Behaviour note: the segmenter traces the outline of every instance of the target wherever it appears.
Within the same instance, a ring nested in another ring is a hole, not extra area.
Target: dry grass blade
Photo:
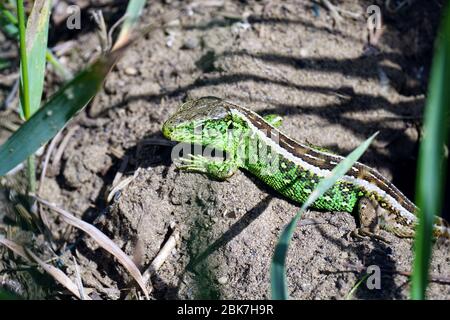
[[[66,288],[73,294],[78,298],[81,299],[81,297],[77,285],[64,273],[59,269],[51,265],[46,263],[39,258],[28,249],[24,248],[26,254],[34,260],[38,264],[42,267],[42,269],[50,275],[58,282]],[[92,300],[88,296],[84,296],[86,300]]]
[[[74,126],[69,128],[66,135],[61,142],[57,150],[56,151],[51,164],[53,170],[55,170],[55,168],[60,161],[66,148],[72,137],[76,132],[79,128],[79,127],[80,126],[76,125]]]
[[[78,289],[79,295],[80,293],[81,300],[86,300],[86,295],[82,282],[80,270],[77,262],[75,258],[76,257],[72,257],[74,262],[76,278],[76,282]]]
[[[59,213],[65,222],[73,226],[82,230],[88,234],[103,248],[117,258],[120,263],[124,266],[136,281],[144,293],[147,299],[149,298],[147,288],[146,290],[145,282],[140,272],[132,260],[110,239],[102,232],[92,225],[74,216],[68,212],[60,208],[49,202],[39,198],[36,198],[37,201],[45,205],[56,212]]]
[[[24,259],[28,261],[33,261],[40,265],[44,270],[46,272],[54,278],[58,282],[66,288],[76,296],[81,299],[78,288],[71,280],[71,279],[60,270],[53,266],[44,262],[29,250],[20,245],[13,241],[4,238],[0,238],[0,243],[2,244],[15,253],[20,256]],[[86,296],[86,300],[92,300]]]
[[[40,195],[42,194],[48,166],[52,152],[60,138],[61,134],[64,129],[63,127],[57,134],[51,141],[51,142],[48,147],[46,153],[42,167],[41,172],[38,191],[37,194]],[[39,214],[46,232],[50,237],[50,239],[52,235],[48,218],[46,212],[43,210],[39,210]]]
[[[30,261],[30,260],[27,254],[22,246],[16,243],[15,242],[2,237],[0,237],[0,243],[15,253],[20,256],[24,259],[28,261]]]

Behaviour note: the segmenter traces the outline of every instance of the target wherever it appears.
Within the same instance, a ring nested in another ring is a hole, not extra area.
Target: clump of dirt
[[[45,180],[46,197],[96,225],[130,255],[143,271],[150,264],[175,228],[180,236],[176,246],[160,269],[151,278],[153,299],[270,299],[270,265],[275,245],[283,229],[300,207],[283,198],[246,172],[239,172],[226,182],[213,181],[204,175],[177,171],[171,161],[171,152],[160,132],[163,123],[184,100],[213,95],[247,107],[261,114],[280,114],[284,120],[281,129],[292,138],[323,146],[341,154],[347,153],[377,130],[381,133],[362,161],[379,170],[412,198],[418,138],[418,121],[424,106],[424,93],[439,12],[435,3],[416,3],[404,12],[385,14],[384,31],[376,46],[368,46],[366,18],[353,19],[347,18],[336,25],[327,10],[306,0],[294,4],[269,1],[227,2],[188,6],[188,13],[164,30],[157,31],[131,48],[108,77],[102,93],[72,125],[78,127],[69,141],[56,174]],[[381,288],[370,290],[364,285],[355,292],[355,299],[404,299],[409,297],[408,279],[403,273],[412,271],[412,241],[387,234],[390,245],[368,239],[357,241],[346,237],[356,226],[355,218],[349,213],[308,211],[303,217],[295,233],[289,250],[287,275],[291,297],[297,299],[344,299],[371,265],[381,269]],[[102,297],[123,299],[132,285],[126,272],[92,241],[58,223],[54,226],[76,254],[84,285]],[[450,275],[449,241],[438,241],[434,246],[431,276],[442,277]],[[154,3],[143,16],[148,20],[173,8],[187,7],[181,3],[164,4]],[[114,194],[109,204],[106,200],[118,171],[126,177],[134,176],[130,183]],[[436,299],[450,299],[448,285],[431,282],[427,296]],[[364,12],[370,3],[363,1],[347,1],[343,7],[354,12]],[[70,276],[76,273],[65,250],[61,257]],[[79,44],[91,35],[80,35]]]

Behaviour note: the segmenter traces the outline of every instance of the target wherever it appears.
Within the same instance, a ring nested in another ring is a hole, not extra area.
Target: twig
[[[107,203],[111,202],[112,199],[116,193],[124,188],[135,179],[138,175],[140,171],[140,168],[138,168],[133,175],[133,176],[128,177],[122,181],[117,184],[117,186],[114,186],[109,193],[107,197]]]
[[[338,11],[336,6],[332,4],[329,0],[321,0],[322,4],[328,9],[333,17],[334,21],[335,19],[336,24],[340,24],[338,23],[344,20],[343,19],[340,15]]]
[[[329,10],[332,16],[336,23],[337,25],[338,23],[343,21],[343,17],[341,16],[345,16],[354,19],[358,19],[363,15],[362,13],[354,12],[347,10],[341,8],[333,4],[328,0],[321,0],[322,4]]]
[[[179,238],[179,232],[174,224],[171,227],[172,231],[171,235],[157,255],[152,262],[147,270],[143,273],[143,278],[146,284],[151,276],[153,274],[158,271],[158,270],[162,265],[168,257],[173,249],[174,249]]]
[[[116,174],[111,185],[112,189],[113,188],[118,184],[124,173],[127,167],[129,161],[129,157],[125,155],[120,165],[119,169]]]
[[[355,20],[360,18],[363,14],[359,12],[354,12],[340,8],[341,7],[336,7],[336,10],[342,14],[343,16],[347,16],[347,17],[355,19]]]

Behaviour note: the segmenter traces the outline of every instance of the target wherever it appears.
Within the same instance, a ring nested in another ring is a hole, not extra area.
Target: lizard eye
[[[231,120],[228,124],[228,129],[233,129],[234,127],[234,125],[232,121]]]

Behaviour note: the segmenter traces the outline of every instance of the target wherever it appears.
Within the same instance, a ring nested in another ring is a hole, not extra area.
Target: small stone
[[[194,49],[199,46],[199,42],[197,38],[187,38],[184,42],[182,48],[187,49]]]
[[[179,197],[171,195],[170,198],[170,200],[171,204],[176,205],[181,205],[182,203],[181,199]]]
[[[222,284],[226,284],[228,282],[228,278],[227,276],[223,276],[219,278],[218,279],[218,283],[224,285]]]
[[[169,31],[167,36],[166,37],[166,46],[169,48],[171,48],[173,45],[175,41],[176,36],[175,32],[171,31]]]
[[[125,67],[124,73],[129,76],[133,76],[137,75],[138,71],[136,68],[132,67],[127,67],[126,69]]]
[[[224,215],[224,216],[228,218],[235,219],[237,216],[235,212],[233,211],[226,211]]]

